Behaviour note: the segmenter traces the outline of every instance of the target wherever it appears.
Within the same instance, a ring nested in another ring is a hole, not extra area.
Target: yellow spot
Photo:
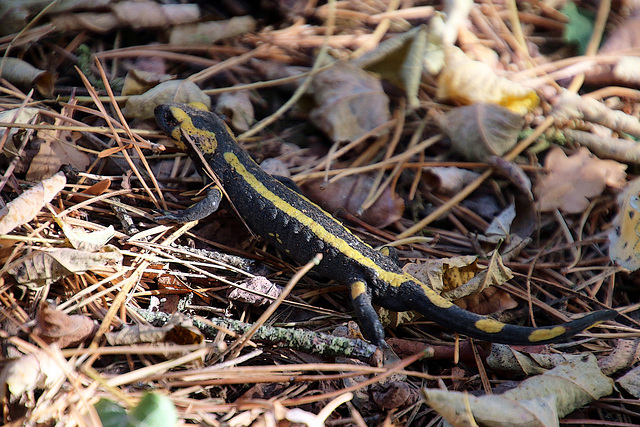
[[[418,283],[419,283],[425,295],[429,300],[433,304],[440,308],[446,309],[451,307],[453,304],[451,301],[447,300],[441,296],[428,286],[429,285],[424,284],[416,279],[413,279]]]
[[[408,273],[395,273],[382,269],[372,260],[353,248],[345,241],[328,230],[312,218],[272,192],[255,176],[247,170],[234,153],[226,152],[222,155],[232,168],[257,192],[263,197],[273,203],[276,208],[281,210],[311,230],[318,238],[339,251],[347,257],[376,272],[379,278],[395,288],[409,281],[421,283]],[[427,296],[435,305],[445,308],[450,307],[452,304],[430,289],[424,291]],[[320,211],[324,213],[328,221],[333,221],[336,228],[341,228],[347,233],[351,233],[346,228],[318,206],[307,200],[307,202],[313,205]]]
[[[215,133],[196,127],[188,113],[178,107],[174,106],[170,108],[173,118],[179,122],[179,126],[176,126],[171,133],[171,137],[179,143],[181,149],[185,149],[185,145],[181,138],[185,132],[188,136],[193,137],[195,142],[203,153],[212,154],[217,150],[217,141]]]
[[[536,342],[548,340],[553,339],[557,337],[566,333],[566,328],[561,326],[557,326],[550,329],[539,329],[534,331],[530,334],[528,338],[530,342]]]
[[[480,330],[487,333],[497,333],[501,332],[505,325],[504,323],[491,319],[483,319],[475,322],[475,327]]]
[[[366,293],[367,288],[365,283],[361,281],[357,281],[359,282],[355,282],[350,285],[351,296],[352,300],[354,300],[361,295],[365,293]]]

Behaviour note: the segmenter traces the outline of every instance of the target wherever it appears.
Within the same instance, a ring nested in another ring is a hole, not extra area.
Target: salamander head
[[[219,139],[228,140],[227,135],[231,135],[231,132],[224,121],[211,112],[188,105],[175,103],[157,105],[154,111],[157,123],[164,132],[177,142],[181,149],[187,150],[193,144],[205,154],[214,154],[218,148],[218,143]]]

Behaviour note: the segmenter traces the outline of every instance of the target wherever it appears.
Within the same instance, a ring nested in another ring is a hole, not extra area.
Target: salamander
[[[289,186],[263,171],[239,145],[226,123],[213,113],[182,104],[163,104],[155,108],[155,116],[160,128],[189,154],[202,176],[213,172],[238,213],[251,230],[299,264],[307,263],[318,252],[324,256],[315,270],[324,276],[349,287],[352,304],[366,337],[381,348],[386,347],[384,330],[372,302],[393,311],[414,310],[439,324],[465,335],[485,341],[518,345],[553,343],[564,340],[603,321],[614,318],[618,313],[613,310],[601,310],[564,324],[534,328],[507,324],[462,309],[442,297],[428,286],[401,269],[395,261],[364,242],[328,213]],[[213,197],[215,203],[207,202],[179,214],[169,215],[168,218],[183,222],[204,217],[216,209],[220,197]]]

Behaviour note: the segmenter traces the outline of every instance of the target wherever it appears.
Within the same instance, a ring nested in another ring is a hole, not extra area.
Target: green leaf
[[[569,21],[564,30],[563,35],[564,40],[568,42],[577,44],[579,53],[583,55],[586,51],[587,46],[592,36],[594,27],[595,15],[589,11],[578,7],[572,2],[568,2],[561,10],[562,13],[566,15]]]
[[[137,406],[131,412],[126,423],[126,427],[175,427],[178,421],[176,408],[172,402],[166,396],[152,393],[146,393]]]
[[[101,420],[103,427],[118,427],[126,424],[127,420],[127,415],[124,408],[115,402],[108,399],[103,398],[94,405],[94,406]]]

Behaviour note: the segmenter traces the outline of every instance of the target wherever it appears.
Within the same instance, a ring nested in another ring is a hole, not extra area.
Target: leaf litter
[[[638,95],[626,84],[634,84],[634,17],[616,3],[600,2],[602,19],[583,24],[591,4],[569,2],[564,15],[547,3],[445,2],[442,14],[437,3],[346,1],[336,3],[274,2],[268,15],[241,1],[216,5],[98,0],[77,8],[64,2],[44,10],[41,2],[7,2],[0,7],[4,25],[0,120],[2,218],[0,299],[3,315],[2,393],[5,425],[64,421],[68,426],[151,419],[167,422],[240,425],[330,423],[420,425],[436,422],[436,412],[426,410],[417,390],[450,423],[557,425],[560,417],[582,423],[636,425],[640,415],[623,394],[637,395],[637,305],[632,290],[640,257],[639,194],[634,179],[637,173]],[[154,222],[159,212],[184,208],[198,198],[203,185],[192,166],[158,130],[151,117],[158,102],[201,102],[222,114],[257,161],[276,159],[294,181],[374,247],[395,246],[401,264],[411,263],[437,289],[470,311],[491,314],[508,323],[551,326],[607,305],[626,313],[563,344],[518,348],[471,341],[407,313],[380,313],[397,356],[365,343],[354,320],[345,289],[313,275],[303,278],[281,303],[280,292],[298,268],[251,236],[227,204],[207,221],[179,226]],[[611,389],[612,379],[627,391]],[[593,56],[603,35],[601,55]],[[592,403],[608,395],[607,404]],[[616,29],[605,35],[605,23]],[[587,52],[578,57],[576,44]]]

